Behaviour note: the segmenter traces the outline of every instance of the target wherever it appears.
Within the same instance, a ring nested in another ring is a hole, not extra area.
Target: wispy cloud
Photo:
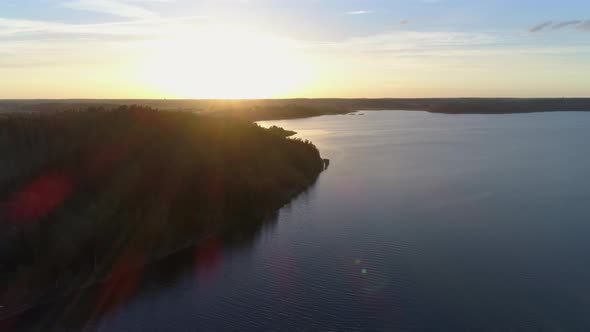
[[[450,58],[463,59],[467,57],[485,57],[493,55],[504,55],[509,56],[515,54],[532,55],[577,53],[584,52],[590,52],[590,45],[585,46],[557,45],[549,46],[545,44],[537,44],[529,38],[496,32],[485,33],[442,31],[393,31],[384,33],[344,39],[339,41],[308,44],[304,46],[320,53],[324,52],[340,54],[346,54],[352,56],[376,58],[411,58],[415,59],[422,58]]]
[[[124,36],[147,36],[156,37],[178,29],[177,24],[187,23],[204,18],[200,16],[191,16],[189,17],[165,18],[142,19],[126,21],[127,22],[113,22],[89,24],[71,24],[47,21],[0,18],[0,39],[10,37],[18,39],[20,38],[30,40],[39,37],[39,38],[56,35],[101,35]]]
[[[532,33],[541,31],[546,28],[552,25],[554,23],[551,21],[547,21],[539,24],[530,28],[529,31],[530,32]]]
[[[62,6],[77,10],[97,12],[123,17],[132,18],[150,19],[159,17],[159,15],[154,12],[137,5],[138,3],[149,2],[167,2],[163,0],[156,1],[152,0],[126,0],[128,1],[120,0],[73,0],[62,3]]]
[[[573,20],[569,21],[566,21],[557,23],[551,27],[554,29],[559,29],[570,26],[575,25],[582,23],[582,21],[578,20]]]
[[[204,16],[188,16],[186,17],[143,19],[132,19],[122,22],[114,22],[83,24],[75,24],[47,21],[4,18],[0,17],[0,68],[11,68],[73,64],[93,64],[99,62],[109,63],[116,59],[120,60],[126,57],[131,57],[150,47],[170,38],[178,35],[179,31],[189,31],[193,29],[202,29],[206,21]]]
[[[547,29],[551,27],[553,30],[557,30],[569,27],[574,27],[579,30],[586,31],[590,31],[590,20],[585,21],[579,20],[569,20],[567,21],[560,21],[556,22],[550,21],[543,22],[530,28],[529,32],[533,33],[541,31]]]
[[[345,14],[352,15],[361,15],[370,14],[374,12],[371,10],[359,10],[355,11],[350,11]]]
[[[578,25],[577,27],[579,30],[590,31],[590,20],[588,20]]]
[[[0,18],[0,68],[23,68],[63,66],[82,64],[89,65],[115,63],[134,56],[139,58],[143,55],[154,51],[148,48],[158,44],[160,40],[166,40],[182,31],[199,28],[204,22],[198,17],[184,17],[171,19],[130,20],[125,22],[114,22],[90,24],[70,24],[56,22]]]
[[[491,34],[479,33],[446,32],[393,31],[385,33],[360,37],[349,38],[341,41],[320,43],[312,46],[317,49],[323,49],[327,51],[336,51],[340,53],[355,54],[365,54],[370,55],[381,54],[391,56],[414,56],[422,54],[439,54],[439,52],[446,50],[461,50],[485,47],[495,45],[498,41],[497,37]]]

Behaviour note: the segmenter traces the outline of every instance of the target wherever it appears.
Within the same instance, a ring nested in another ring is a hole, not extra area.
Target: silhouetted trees
[[[17,114],[8,112],[0,116],[0,152],[3,161],[0,165],[0,272],[4,285],[0,299],[5,307],[9,306],[15,289],[23,293],[20,302],[48,290],[50,284],[56,289],[72,288],[91,283],[112,274],[118,264],[141,264],[197,242],[200,238],[223,232],[236,232],[242,227],[250,227],[307,188],[323,169],[324,164],[316,147],[310,142],[278,135],[279,128],[268,130],[251,123],[230,118],[202,116],[184,112],[161,111],[139,106],[123,106],[110,110],[93,108],[77,111]]]
[[[295,131],[286,130],[283,128],[274,125],[270,127],[269,126],[268,131],[271,133],[280,136],[285,137],[289,137],[294,135],[297,134]]]

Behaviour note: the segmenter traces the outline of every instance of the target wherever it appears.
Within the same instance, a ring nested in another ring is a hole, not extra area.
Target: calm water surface
[[[100,331],[529,331],[590,331],[590,156],[587,145],[590,140],[590,113],[549,113],[514,115],[441,115],[418,112],[391,111],[268,122],[264,126],[275,124],[299,132],[299,136],[312,140],[332,163],[313,188],[280,211],[276,221],[259,230],[255,236],[232,248],[212,246],[203,267],[182,270],[173,277],[148,280],[138,293],[95,321],[92,327]]]

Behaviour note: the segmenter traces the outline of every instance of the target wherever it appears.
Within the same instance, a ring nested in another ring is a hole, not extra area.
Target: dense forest
[[[122,106],[114,109],[91,108],[80,111],[52,112],[6,113],[0,115],[0,153],[3,157],[0,166],[0,289],[0,318],[28,305],[41,296],[71,292],[106,278],[117,278],[117,273],[138,267],[205,239],[222,234],[240,236],[241,231],[259,224],[268,216],[312,184],[325,166],[316,147],[311,142],[288,138],[290,133],[279,128],[265,129],[253,123],[236,119],[175,111],[162,111],[140,106]]]

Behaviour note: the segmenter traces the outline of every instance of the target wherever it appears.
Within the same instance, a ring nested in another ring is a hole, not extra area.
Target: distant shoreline
[[[448,114],[506,114],[568,111],[583,112],[590,111],[590,98],[403,98],[359,99],[333,99],[329,98],[315,99],[259,99],[237,100],[213,100],[209,99],[191,100],[119,99],[84,99],[50,100],[45,99],[31,100],[0,100],[0,112],[33,112],[77,110],[89,107],[115,108],[124,105],[141,105],[166,110],[193,112],[214,116],[226,116],[252,121],[277,120],[313,117],[322,115],[343,114],[359,111],[404,110]]]

